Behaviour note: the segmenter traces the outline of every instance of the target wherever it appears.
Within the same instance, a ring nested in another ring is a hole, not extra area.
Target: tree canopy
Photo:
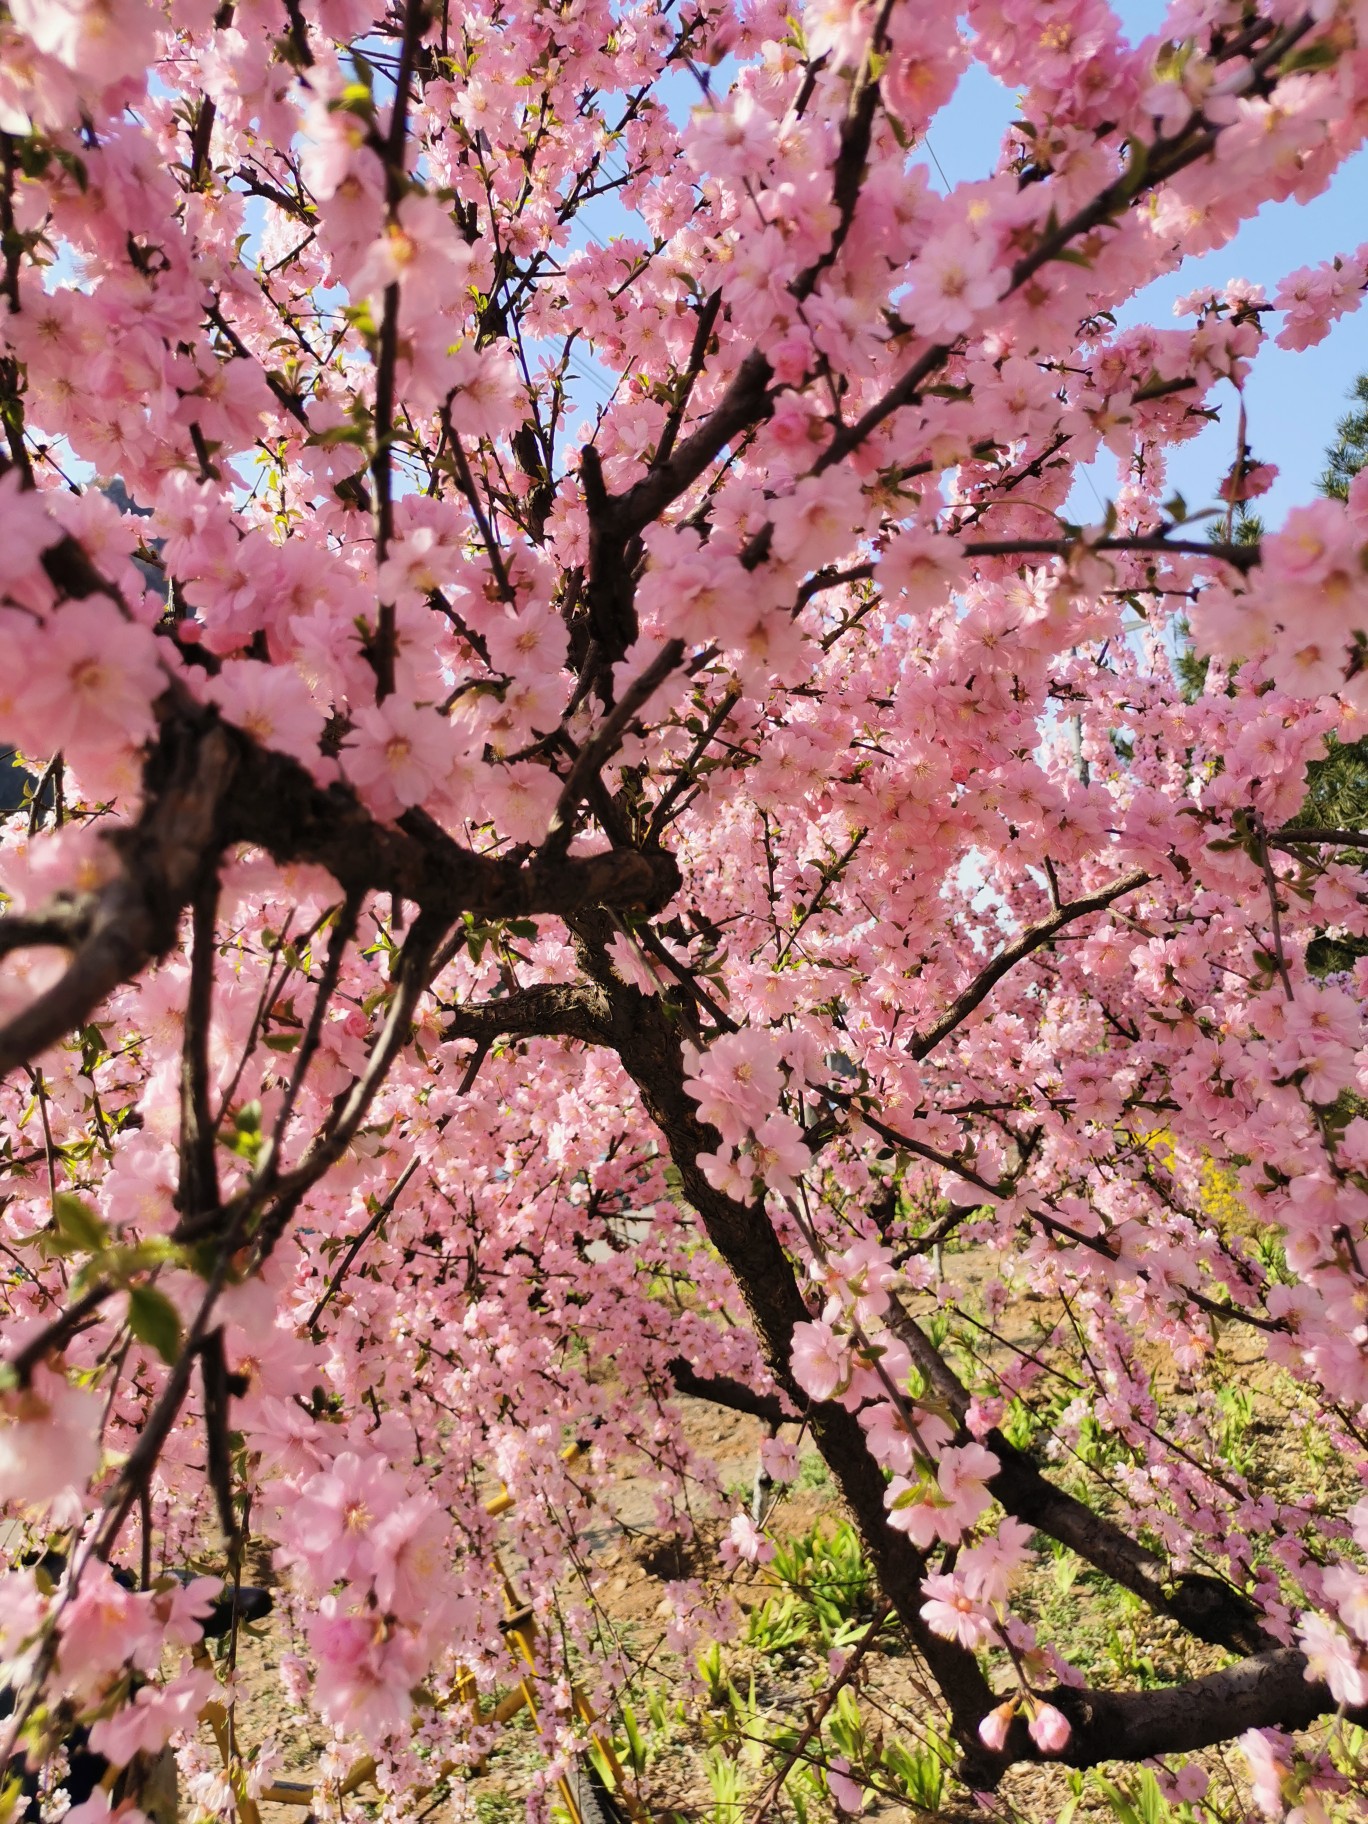
[[[9,0],[0,9],[0,730],[37,782],[0,834],[2,1270],[0,1638],[11,1762],[53,1772],[76,1721],[124,1777],[70,1818],[135,1817],[141,1768],[232,1676],[189,1653],[211,1595],[268,1545],[300,1640],[288,1689],[336,1734],[316,1808],[354,1811],[342,1771],[369,1755],[389,1818],[416,1816],[484,1751],[469,1700],[510,1677],[490,1496],[552,1646],[534,1672],[553,1771],[586,1741],[563,1671],[571,1656],[600,1714],[635,1672],[603,1617],[582,1537],[618,1477],[646,1479],[660,1531],[727,1530],[664,1589],[675,1665],[734,1624],[727,1579],[771,1555],[764,1514],[737,1510],[682,1425],[682,1394],[762,1417],[778,1477],[810,1441],[855,1528],[968,1804],[1025,1764],[1165,1763],[1239,1739],[1245,1768],[1223,1803],[1316,1824],[1363,1790],[1353,1719],[1368,1715],[1368,1077],[1363,830],[1307,777],[1365,730],[1368,520],[1361,414],[1346,420],[1325,494],[1253,537],[1236,520],[1271,484],[1241,390],[1266,338],[1305,348],[1362,299],[1368,247],[1260,287],[1198,285],[1166,326],[1128,323],[1127,303],[1274,200],[1315,198],[1368,130],[1368,25],[1361,5],[1180,0],[1135,44],[1103,0],[831,1],[792,12],[768,0]],[[1095,1593],[1120,1586],[1185,1642],[1173,1680],[1091,1681],[1017,1591],[1036,1553],[1076,1553]],[[975,65],[1019,95],[991,175],[946,187],[926,130]],[[1318,1481],[1250,1459],[1227,1421],[1231,1384],[1280,1389]],[[1168,455],[1220,415],[1232,434],[1216,537],[1167,486]],[[266,1764],[232,1728],[214,1806],[249,1820]],[[849,1810],[864,1777],[847,1757],[821,1790]],[[1078,523],[1084,469],[1111,495],[1098,524]]]

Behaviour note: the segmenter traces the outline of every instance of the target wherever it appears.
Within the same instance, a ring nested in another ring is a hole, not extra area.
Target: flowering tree
[[[1363,730],[1368,487],[1301,508],[1258,544],[1191,532],[1165,494],[1165,457],[1239,390],[1266,332],[1304,347],[1363,294],[1368,248],[1283,282],[1193,293],[1177,327],[1119,329],[1118,307],[1272,199],[1314,197],[1368,125],[1368,42],[1359,6],[1176,0],[1153,37],[1131,46],[1102,0],[847,4],[449,0],[10,0],[0,11],[3,738],[44,774],[29,811],[3,826],[4,1350],[0,1493],[15,1519],[0,1606],[12,1752],[39,1763],[78,1715],[116,1766],[159,1749],[211,1695],[205,1669],[146,1678],[194,1639],[205,1595],[157,1575],[219,1535],[229,1576],[250,1533],[270,1539],[309,1641],[308,1702],[381,1765],[395,1815],[465,1741],[458,1667],[487,1687],[505,1664],[484,1499],[501,1478],[538,1607],[565,1596],[591,1494],[634,1458],[654,1476],[667,1525],[697,1475],[673,1403],[678,1390],[807,1427],[864,1539],[897,1622],[925,1660],[971,1785],[986,1791],[1013,1762],[1136,1760],[1243,1738],[1259,1808],[1311,1818],[1338,1773],[1291,1733],[1368,1699],[1368,1352],[1368,1086],[1360,975],[1315,973],[1312,940],[1368,933],[1357,831],[1289,826],[1328,734]],[[1095,1690],[1011,1606],[1033,1534],[1056,1540],[1213,1651],[1181,1686]],[[1227,1458],[1206,1368],[1227,1333],[1295,1383],[1344,1471],[1332,1503],[1287,1501]],[[923,133],[973,61],[1021,93],[993,176],[938,192]],[[1067,1447],[1086,1420],[1122,1446],[1124,1467],[1096,1509],[1057,1486],[1008,1421],[1035,1410]],[[954,1355],[933,1341],[969,1258],[989,1271],[982,1349]],[[1029,1294],[1060,1320],[1040,1349],[993,1347],[994,1315]],[[1118,481],[1102,524],[1069,523],[1072,481],[1106,446]],[[596,1646],[588,1586],[562,1612],[608,1703],[622,1665]],[[1268,486],[1241,411],[1223,497],[1230,512]],[[716,1624],[704,1580],[672,1586],[677,1645]],[[1178,621],[1213,660],[1195,697],[1177,667]],[[120,513],[90,480],[117,475],[149,518]],[[727,1554],[763,1558],[764,1534],[738,1515]],[[41,1542],[68,1556],[55,1582],[24,1557]],[[573,1722],[547,1665],[549,1716]]]

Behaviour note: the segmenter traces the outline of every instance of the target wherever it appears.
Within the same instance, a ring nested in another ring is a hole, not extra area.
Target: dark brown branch
[[[1181,131],[1169,138],[1160,137],[1148,148],[1143,171],[1127,170],[1042,239],[1013,265],[1005,295],[1012,295],[1044,266],[1060,257],[1075,241],[1108,222],[1150,192],[1211,152],[1225,124],[1209,125],[1199,111],[1194,111]],[[918,400],[923,383],[950,357],[951,345],[939,343],[929,346],[900,379],[853,424],[837,432],[813,468],[819,474],[857,449],[889,416]],[[1252,61],[1248,81],[1234,92],[1256,93],[1271,66],[1311,29],[1313,21],[1309,13],[1287,27]]]
[[[606,999],[608,1019],[604,1037],[640,1091],[645,1108],[663,1133],[687,1198],[744,1297],[775,1383],[795,1403],[805,1403],[790,1374],[794,1328],[810,1319],[796,1275],[762,1203],[743,1205],[712,1188],[699,1162],[701,1154],[715,1152],[720,1136],[697,1118],[696,1106],[686,1091],[679,1032],[667,1008],[618,980],[605,953],[614,930],[605,913],[585,913],[572,920],[584,966]],[[992,1693],[972,1653],[931,1633],[921,1615],[926,1562],[905,1534],[887,1526],[884,1475],[869,1452],[857,1419],[836,1403],[822,1403],[809,1411],[813,1436],[870,1549],[880,1584],[936,1681],[951,1711],[953,1732],[967,1752],[975,1748],[977,1723],[992,1705]]]
[[[1143,870],[1134,870],[1110,886],[1085,897],[1068,902],[1003,949],[977,976],[928,1031],[908,1042],[906,1049],[918,1061],[924,1059],[985,1000],[997,983],[1023,959],[1052,940],[1064,926],[1112,904],[1116,900],[1148,883],[1154,876]]]
[[[726,1409],[755,1417],[774,1426],[794,1420],[797,1416],[786,1401],[776,1394],[762,1394],[729,1376],[699,1374],[683,1357],[671,1361],[668,1366],[671,1378],[679,1394],[717,1404]]]
[[[209,1059],[215,948],[215,921],[219,897],[218,878],[210,872],[201,880],[193,899],[191,969],[184,1025],[180,1078],[180,1161],[177,1206],[181,1211],[207,1212],[218,1208],[219,1196],[215,1152],[215,1125],[210,1105],[210,1074]]]
[[[1101,552],[1170,554],[1203,558],[1227,564],[1246,572],[1261,562],[1261,546],[1257,543],[1242,545],[1225,542],[1173,539],[1162,530],[1150,534],[1108,537],[1096,540],[1057,538],[968,541],[961,546],[964,555],[974,557],[1004,557],[1033,555],[1069,557],[1075,553]]]
[[[237,1544],[238,1529],[233,1500],[232,1457],[229,1434],[231,1428],[230,1403],[231,1398],[223,1331],[221,1327],[213,1330],[202,1339],[199,1350],[202,1401],[206,1440],[207,1477],[214,1496],[220,1526],[231,1553]]]
[[[1278,1648],[1243,1659],[1230,1667],[1174,1686],[1148,1690],[1122,1691],[1058,1688],[1048,1696],[1071,1722],[1071,1739],[1061,1756],[1045,1757],[1032,1744],[1023,1724],[1014,1725],[1000,1768],[1019,1760],[1057,1759],[1081,1769],[1109,1761],[1141,1761],[1157,1755],[1189,1753],[1230,1740],[1249,1729],[1274,1728],[1296,1732],[1340,1707],[1322,1682],[1308,1680],[1306,1655],[1295,1649]],[[1349,1720],[1362,1724],[1365,1712],[1349,1712]]]
[[[12,1356],[5,1359],[4,1365],[13,1373],[19,1386],[27,1386],[35,1368],[52,1350],[64,1347],[67,1341],[86,1325],[103,1303],[112,1295],[114,1288],[101,1280],[91,1287],[72,1304],[30,1338],[28,1342]]]
[[[411,1159],[384,1199],[364,1226],[351,1240],[339,1264],[306,1320],[306,1328],[313,1330],[328,1305],[337,1294],[356,1259],[367,1243],[393,1212],[399,1197],[418,1170],[421,1160],[416,1156]]]
[[[585,676],[598,675],[602,699],[610,701],[607,674],[636,640],[639,625],[634,600],[633,572],[639,551],[635,537],[640,528],[627,524],[608,494],[597,449],[591,443],[582,451],[580,471],[588,523],[588,554],[584,588],[593,661],[586,656]]]
[[[385,287],[377,353],[373,451],[370,464],[374,498],[375,558],[377,568],[385,562],[393,533],[393,454],[400,299],[400,285],[396,281]],[[378,148],[385,168],[387,214],[393,224],[404,195],[407,122],[416,49],[427,19],[426,0],[407,0],[389,132]],[[376,675],[376,700],[381,702],[394,691],[397,636],[394,603],[380,602],[377,630],[369,655]]]
[[[349,894],[388,890],[449,924],[465,910],[494,918],[576,910],[593,903],[654,909],[666,903],[680,879],[672,857],[623,851],[522,863],[476,854],[461,847],[418,809],[407,813],[399,827],[378,823],[342,785],[321,789],[298,761],[265,749],[171,687],[159,702],[160,736],[145,766],[145,803],[137,821],[107,838],[120,863],[116,878],[71,913],[72,932],[83,921],[83,937],[64,976],[0,1030],[0,1075],[79,1029],[108,993],[172,948],[181,913],[224,851],[239,841],[262,847],[279,862],[304,861],[326,868]]]
[[[1209,1643],[1244,1652],[1256,1652],[1272,1644],[1259,1623],[1256,1609],[1241,1593],[1217,1577],[1192,1572],[1176,1578],[1172,1589],[1166,1589],[1164,1560],[1123,1529],[1049,1481],[1025,1453],[1014,1448],[996,1429],[983,1440],[999,1460],[1001,1468],[987,1486],[1006,1511],[1065,1545],[1118,1584],[1140,1597],[1153,1611],[1171,1617],[1188,1632]]]
[[[575,810],[591,782],[616,751],[633,718],[684,659],[684,641],[677,639],[668,642],[650,665],[638,676],[576,757],[562,787],[542,850],[543,857],[553,860],[566,854],[573,831]]]
[[[1300,845],[1322,845],[1368,849],[1368,832],[1333,828],[1316,828],[1293,826],[1285,826],[1267,834],[1267,846],[1282,849],[1293,849]]]
[[[91,1012],[117,985],[136,976],[152,959],[165,953],[175,941],[179,916],[222,847],[216,828],[219,808],[235,775],[234,743],[222,726],[206,728],[201,738],[181,739],[177,729],[159,746],[157,756],[166,771],[135,825],[107,838],[121,859],[118,875],[89,903],[88,928],[67,970],[55,984],[0,1029],[0,1074],[37,1055],[86,1022]]]
[[[448,1023],[442,1034],[444,1040],[471,1039],[484,1043],[505,1036],[571,1037],[586,1042],[604,1042],[608,1010],[606,1001],[591,984],[534,984],[502,999],[460,1005],[447,1009]]]
[[[693,770],[740,700],[742,692],[734,688],[724,695],[696,739],[693,748],[658,801],[652,813],[646,836],[647,847],[658,842],[673,809],[693,781]]]
[[[1010,1194],[1009,1187],[984,1178],[967,1162],[954,1155],[945,1153],[890,1126],[861,1106],[855,1110],[855,1118],[868,1127],[889,1145],[912,1154],[951,1172],[995,1198]],[[821,1093],[849,1109],[855,1098],[825,1087]]]
[[[206,189],[210,174],[208,166],[209,153],[216,116],[215,101],[207,94],[201,97],[192,132],[189,165],[189,183],[192,190]],[[225,31],[231,26],[235,8],[230,2],[219,6],[215,14],[214,25],[216,31]]]
[[[895,0],[885,0],[874,24],[860,71],[853,84],[832,173],[832,200],[838,217],[825,252],[798,276],[789,289],[799,303],[811,296],[823,274],[834,265],[849,234],[860,197],[868,162],[874,121],[880,97],[879,75],[888,45],[888,24]]]
[[[354,892],[348,895],[337,912],[324,963],[288,1084],[275,1120],[271,1140],[271,1164],[275,1162],[299,1095],[321,1040],[325,1020],[331,1008],[347,947],[355,935],[361,904],[361,896]]]
[[[1129,1533],[1049,1481],[1026,1453],[1014,1446],[995,1428],[983,1439],[1001,1465],[987,1486],[1006,1512],[1063,1544],[1121,1586],[1136,1594],[1155,1612],[1169,1616],[1199,1639],[1244,1652],[1257,1652],[1273,1644],[1261,1629],[1254,1605],[1231,1586],[1214,1577],[1192,1573],[1177,1578],[1172,1589],[1166,1587],[1164,1560]],[[910,1313],[895,1301],[889,1321],[891,1330],[907,1345],[914,1363],[936,1395],[962,1425],[969,1403],[969,1393]]]
[[[692,434],[679,444],[669,461],[654,469],[610,505],[611,519],[622,538],[638,533],[654,521],[665,508],[699,478],[734,438],[772,410],[766,390],[773,373],[767,360],[758,350],[752,350],[744,359],[719,402]]]
[[[19,949],[47,946],[75,949],[83,942],[89,931],[92,903],[89,895],[76,898],[60,897],[32,914],[11,914],[0,918],[0,956]]]
[[[676,395],[661,435],[651,467],[656,468],[667,462],[675,446],[694,386],[705,365],[709,345],[721,307],[722,293],[719,286],[699,308],[694,338],[685,372],[678,383]]]

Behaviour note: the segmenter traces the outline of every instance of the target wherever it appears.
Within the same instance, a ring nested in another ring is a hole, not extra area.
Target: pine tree
[[[1347,499],[1350,484],[1368,461],[1368,374],[1360,374],[1349,396],[1356,408],[1343,415],[1337,427],[1336,442],[1327,450],[1327,464],[1320,481],[1320,488],[1325,495],[1342,501]]]

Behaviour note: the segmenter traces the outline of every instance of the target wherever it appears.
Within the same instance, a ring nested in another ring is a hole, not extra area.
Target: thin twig
[[[886,1601],[879,1609],[844,1663],[840,1672],[824,1692],[822,1699],[767,1789],[761,1797],[754,1814],[753,1824],[760,1824],[778,1797],[790,1774],[803,1756],[808,1745],[820,1732],[842,1689],[851,1682],[893,1610],[893,1604]]]
[[[653,661],[628,688],[593,738],[580,750],[567,775],[551,819],[543,853],[549,860],[565,854],[571,840],[575,808],[588,785],[615,751],[634,716],[680,663],[685,653],[682,639],[670,640]]]
[[[339,1290],[357,1257],[369,1240],[393,1212],[398,1199],[413,1177],[422,1161],[415,1155],[404,1169],[390,1191],[361,1230],[353,1237],[339,1265],[307,1318],[305,1327],[310,1330],[314,1328],[322,1314]]]
[[[1064,926],[1095,911],[1104,909],[1121,897],[1149,883],[1154,876],[1144,870],[1135,870],[1110,886],[1095,893],[1065,904],[1040,923],[1027,929],[1017,940],[1003,949],[974,979],[933,1026],[924,1033],[908,1041],[906,1049],[918,1061],[924,1059],[986,998],[993,988],[1018,962],[1053,939]]]
[[[1267,831],[1261,813],[1255,811],[1251,820],[1258,840],[1259,860],[1269,900],[1273,943],[1273,958],[1286,998],[1290,1003],[1296,999],[1287,966],[1283,945],[1280,910],[1277,892],[1278,883],[1271,864]]]

